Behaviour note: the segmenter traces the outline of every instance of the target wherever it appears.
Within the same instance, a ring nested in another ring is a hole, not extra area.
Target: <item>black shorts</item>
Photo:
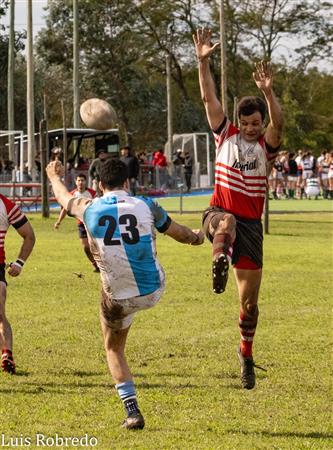
[[[6,266],[5,263],[1,263],[3,264],[0,264],[0,281],[4,282],[7,286],[7,283],[5,277],[5,272],[6,274],[5,270]]]
[[[261,269],[263,265],[263,230],[261,221],[256,219],[248,219],[242,218],[233,214],[236,220],[236,238],[233,244],[232,264],[235,265],[241,256],[244,256],[250,259]],[[209,224],[215,216],[221,213],[229,213],[221,208],[215,207],[208,207],[203,213],[202,224],[203,222],[203,228],[208,239],[213,243],[213,237],[209,232]]]
[[[78,230],[79,238],[82,239],[87,238],[87,232],[84,224],[83,223],[79,223],[78,226]]]

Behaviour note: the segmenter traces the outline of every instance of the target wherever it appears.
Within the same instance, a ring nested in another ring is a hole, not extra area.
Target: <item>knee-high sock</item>
[[[239,327],[241,336],[241,340],[240,344],[241,352],[244,357],[252,357],[252,351],[253,341],[256,329],[258,319],[259,311],[256,305],[254,312],[250,314],[251,313],[246,313],[242,310],[240,311],[239,322]]]
[[[231,260],[232,254],[232,239],[230,234],[228,233],[216,233],[213,239],[213,259],[215,259],[222,253],[226,255],[227,255],[228,259]]]
[[[134,381],[129,380],[122,383],[118,384],[115,386],[119,396],[121,399],[124,405],[126,411],[128,415],[134,414],[140,412],[138,407],[135,386],[133,382]]]

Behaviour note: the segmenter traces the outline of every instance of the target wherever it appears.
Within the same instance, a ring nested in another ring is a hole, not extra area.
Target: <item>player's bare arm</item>
[[[262,92],[267,103],[270,122],[267,127],[265,133],[265,141],[273,148],[278,148],[282,141],[283,121],[282,109],[273,91],[273,78],[272,69],[270,63],[263,61],[256,64],[256,69],[253,75],[254,80],[257,86]]]
[[[14,277],[18,276],[21,272],[24,264],[30,255],[35,244],[35,235],[30,223],[28,221],[16,230],[23,239],[23,241],[16,263],[12,263],[9,268],[8,273],[9,275]]]
[[[72,215],[82,220],[83,213],[89,203],[83,199],[75,199],[68,191],[61,179],[64,173],[64,168],[60,162],[61,161],[51,161],[46,168],[47,175],[51,183],[54,194],[58,202],[62,207]]]
[[[200,230],[192,230],[188,228],[173,221],[172,220],[165,234],[171,237],[177,241],[183,243],[194,245],[201,245],[204,241],[204,233]]]
[[[58,229],[62,221],[65,217],[67,214],[67,210],[63,208],[62,207],[58,218],[54,225],[54,228],[57,229]]]
[[[220,44],[218,43],[212,44],[211,39],[211,30],[204,28],[200,28],[193,36],[197,58],[198,58],[199,76],[199,80],[201,95],[205,106],[208,122],[213,130],[217,129],[223,121],[225,116],[220,102],[217,98],[215,84],[210,69],[209,62],[209,58]]]

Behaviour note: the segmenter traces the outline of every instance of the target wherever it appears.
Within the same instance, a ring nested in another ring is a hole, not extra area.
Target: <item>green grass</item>
[[[324,211],[333,212],[333,202],[330,200],[318,199],[320,200],[310,200],[305,199],[301,200],[270,200],[269,205],[270,211],[277,212],[298,212],[315,212]],[[193,196],[185,196],[183,198],[183,212],[192,211],[203,211],[209,204],[211,195]],[[180,201],[179,197],[171,197],[163,198],[158,198],[158,202],[165,208],[170,211],[180,211]]]
[[[265,269],[260,298],[260,318],[255,343],[255,356],[258,363],[267,368],[267,372],[258,371],[257,386],[252,392],[241,389],[236,348],[238,344],[238,302],[234,280],[232,275],[225,295],[217,296],[211,293],[210,266],[211,250],[209,242],[198,248],[179,244],[162,235],[158,235],[158,253],[167,275],[167,289],[159,305],[136,316],[128,341],[128,358],[136,380],[139,399],[147,424],[143,432],[127,432],[118,427],[125,415],[107,370],[98,319],[99,297],[99,276],[94,274],[80,247],[74,220],[67,217],[59,231],[53,231],[54,216],[50,219],[41,219],[39,215],[30,215],[37,237],[36,249],[18,279],[8,279],[8,300],[7,311],[13,327],[18,375],[13,378],[0,373],[0,402],[1,432],[9,436],[34,436],[38,432],[50,436],[81,436],[87,433],[98,438],[98,449],[332,449],[333,433],[331,426],[331,349],[332,245],[332,215],[326,212],[271,216],[270,235],[265,237]],[[16,258],[19,240],[12,229],[7,238],[8,261]],[[200,215],[172,215],[175,219],[194,228],[200,225]],[[78,278],[73,272],[82,272],[85,278]]]

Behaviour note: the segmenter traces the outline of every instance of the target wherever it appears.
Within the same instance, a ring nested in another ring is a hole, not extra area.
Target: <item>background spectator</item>
[[[167,179],[168,175],[167,170],[167,161],[163,149],[158,149],[154,154],[152,163],[155,169],[156,179],[156,186],[157,188],[162,187],[160,188],[164,189],[167,187]]]
[[[185,151],[184,160],[184,170],[185,180],[187,188],[187,189],[188,194],[191,190],[191,182],[193,170],[193,158],[188,151]]]
[[[139,174],[140,164],[139,166],[139,161],[137,157],[131,154],[130,148],[129,146],[125,146],[120,149],[120,155],[121,153],[120,159],[123,163],[124,162],[127,167],[128,171],[128,175],[130,186],[131,194],[135,196],[136,195],[137,183],[137,179]]]

